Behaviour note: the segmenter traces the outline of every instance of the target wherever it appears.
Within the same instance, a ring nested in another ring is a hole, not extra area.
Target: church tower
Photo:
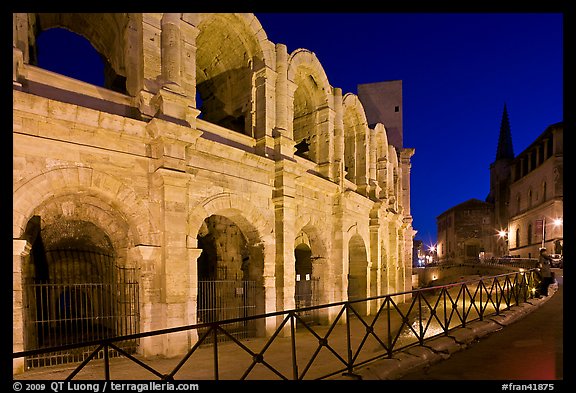
[[[498,229],[507,230],[507,225],[509,216],[508,209],[510,198],[511,170],[511,164],[514,158],[510,124],[506,104],[504,104],[497,149],[495,161],[490,166],[490,192],[485,201],[494,205],[494,226]]]

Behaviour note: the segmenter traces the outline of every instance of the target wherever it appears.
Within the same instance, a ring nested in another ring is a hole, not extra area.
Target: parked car
[[[552,254],[550,255],[552,259],[551,262],[551,267],[556,268],[563,268],[563,255],[559,254]]]

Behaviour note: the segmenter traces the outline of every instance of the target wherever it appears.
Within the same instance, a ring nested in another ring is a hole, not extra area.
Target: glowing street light
[[[544,248],[545,247],[546,227],[546,217],[543,217],[542,222],[542,246],[540,247]],[[553,219],[552,223],[555,228],[562,225],[563,223],[563,219],[561,218],[557,218]]]
[[[557,227],[563,224],[563,219],[561,218],[557,218],[553,220],[553,224],[556,228]]]
[[[508,254],[508,231],[501,228],[498,232],[498,238],[504,242],[503,244],[498,244],[497,249],[499,256],[502,256]]]

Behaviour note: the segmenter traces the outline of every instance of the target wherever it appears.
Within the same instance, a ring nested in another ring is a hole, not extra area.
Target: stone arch
[[[215,216],[221,216],[232,222],[240,231],[246,240],[247,257],[250,265],[247,269],[250,280],[255,281],[254,306],[257,314],[275,311],[275,309],[267,309],[274,301],[265,298],[272,293],[266,286],[271,284],[266,278],[274,276],[274,262],[273,231],[269,220],[253,205],[248,201],[237,195],[230,193],[221,193],[213,196],[202,201],[191,210],[188,223],[188,231],[189,247],[194,248],[198,246],[196,238],[203,229],[206,219]],[[254,334],[259,336],[265,334],[264,321],[258,320],[254,326]],[[191,277],[193,286],[197,286],[198,276]],[[200,249],[197,257],[201,256]]]
[[[247,238],[249,244],[255,245],[260,243],[269,244],[273,241],[273,231],[271,221],[262,214],[259,209],[250,202],[238,195],[231,193],[221,193],[205,199],[192,209],[188,224],[188,235],[194,248],[196,245],[194,240],[202,225],[205,219],[215,214],[225,216],[236,224]]]
[[[143,85],[142,15],[130,13],[33,13],[28,15],[29,58],[30,64],[36,64],[36,44],[35,37],[43,31],[52,28],[63,28],[78,34],[86,38],[103,58],[105,70],[105,87],[135,96]]]
[[[322,224],[314,217],[306,214],[297,218],[295,223],[296,235],[291,249],[295,250],[300,244],[306,245],[311,250],[312,276],[314,277],[316,286],[315,290],[316,304],[325,304],[333,301],[331,290],[333,285],[331,281],[333,267],[329,264],[330,258],[329,250],[325,233],[321,230]],[[325,318],[322,316],[318,316],[320,319]]]
[[[368,182],[369,152],[370,146],[369,141],[368,124],[363,106],[357,96],[351,93],[347,93],[343,99],[344,146],[344,154],[345,166],[348,168],[346,177],[357,185],[359,192],[366,194]]]
[[[157,231],[153,226],[147,213],[148,209],[137,195],[133,189],[114,176],[86,167],[73,166],[56,168],[47,171],[27,181],[16,185],[13,197],[13,236],[16,240],[22,236],[28,221],[33,215],[36,208],[51,199],[69,195],[86,200],[99,201],[98,206],[106,205],[127,223],[134,244],[158,245]],[[55,207],[56,210],[64,207]]]
[[[334,153],[334,138],[332,134],[333,102],[332,88],[329,83],[324,70],[315,54],[305,49],[297,49],[288,58],[288,79],[291,84],[292,91],[290,91],[292,115],[291,133],[295,143],[296,150],[295,154],[319,164],[326,164],[332,160]]]
[[[377,123],[374,129],[374,135],[373,142],[370,149],[374,151],[373,156],[375,156],[375,165],[377,190],[376,194],[377,198],[382,199],[387,198],[388,194],[387,185],[387,173],[389,148],[386,130],[382,123]]]
[[[69,305],[90,303],[92,308],[88,310],[66,309],[73,314],[54,314],[60,319],[52,326],[56,329],[63,329],[62,324],[68,323],[98,337],[108,334],[129,334],[138,332],[138,321],[134,313],[139,301],[135,291],[131,291],[126,300],[127,307],[122,312],[112,307],[114,295],[106,291],[106,287],[121,282],[122,278],[130,276],[131,285],[138,285],[139,278],[136,269],[140,263],[139,256],[131,251],[141,244],[152,241],[152,227],[146,214],[147,209],[132,190],[115,177],[84,167],[62,167],[49,170],[27,181],[16,184],[13,197],[14,205],[13,237],[30,245],[30,254],[15,260],[15,269],[22,271],[22,291],[15,291],[14,297],[21,297],[21,301],[28,305],[18,317],[22,321],[27,320],[29,325],[44,321],[46,313],[38,310],[50,309],[57,313],[59,301],[69,302]],[[31,328],[24,331],[28,345],[46,345],[44,332]],[[66,287],[87,283],[96,285],[85,285],[82,290],[65,292]],[[50,284],[42,289],[24,285],[38,281]],[[119,327],[113,324],[118,318],[132,321]],[[37,290],[43,290],[46,296],[38,298]],[[122,282],[119,290],[129,290]],[[73,341],[78,336],[70,336]]]
[[[365,241],[358,233],[353,233],[348,242],[348,296],[349,300],[354,300],[366,298],[368,297],[368,286],[369,282],[368,275],[369,269],[368,254]],[[367,303],[362,306],[366,307]],[[365,307],[363,311],[367,311]]]
[[[273,47],[255,16],[251,14],[218,13],[214,14],[201,13],[203,14],[185,14],[184,18],[200,30],[196,39],[196,85],[197,107],[201,110],[200,117],[205,120],[256,138],[266,131],[259,124],[257,128],[255,115],[260,107],[264,107],[266,85],[260,82],[266,69],[275,65]],[[264,112],[257,115],[264,117]]]

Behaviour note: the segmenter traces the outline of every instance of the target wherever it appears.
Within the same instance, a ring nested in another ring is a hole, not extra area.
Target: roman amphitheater
[[[411,290],[413,229],[410,208],[410,160],[415,150],[393,142],[386,124],[369,122],[360,97],[332,85],[314,52],[301,48],[289,53],[285,44],[271,42],[254,14],[13,14],[13,350],[22,351],[68,342],[172,327]],[[36,37],[51,28],[63,28],[86,38],[105,60],[105,86],[97,86],[43,69],[37,64]],[[186,332],[165,338],[142,338],[133,350],[145,356],[182,354],[196,338]],[[268,335],[275,326],[264,324],[239,328],[239,334]],[[335,316],[316,315],[319,324]],[[16,368],[30,367],[20,358]]]

